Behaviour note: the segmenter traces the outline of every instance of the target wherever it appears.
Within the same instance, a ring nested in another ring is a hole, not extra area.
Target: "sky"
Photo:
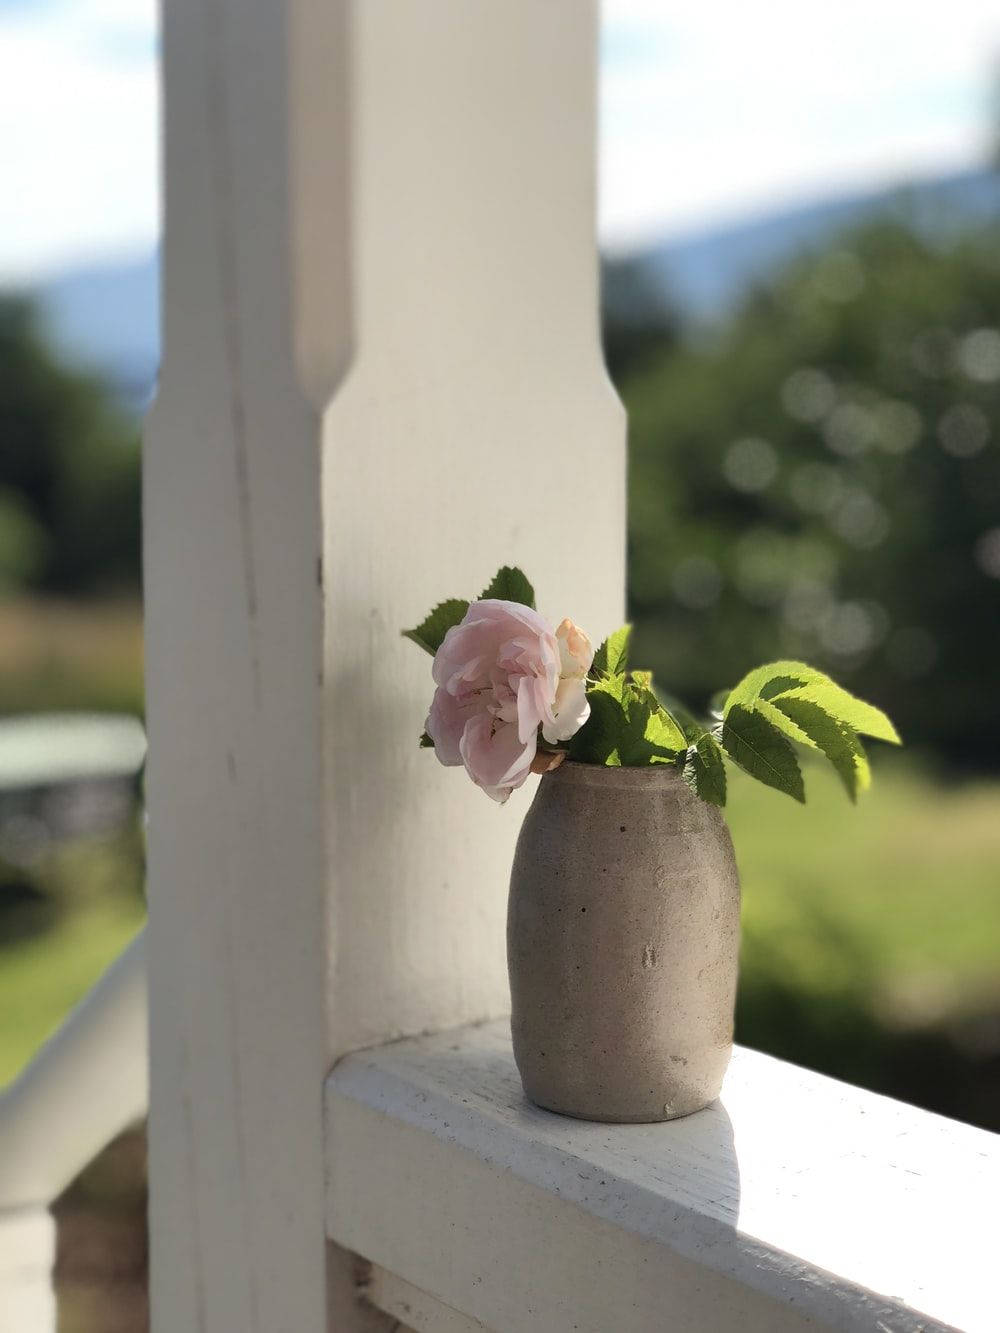
[[[752,7],[743,0],[606,0],[603,4],[599,232],[605,247],[618,251],[841,192],[982,163],[993,146],[1000,68],[1000,6],[993,0],[954,0],[927,7],[905,0],[772,0]],[[156,25],[154,0],[0,0],[0,137],[3,187],[0,196],[0,283],[27,283],[75,266],[149,251],[158,234]]]

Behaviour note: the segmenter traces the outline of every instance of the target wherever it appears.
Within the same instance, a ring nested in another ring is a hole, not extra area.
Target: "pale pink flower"
[[[473,781],[500,803],[526,780],[536,754],[539,729],[547,742],[555,744],[569,739],[586,721],[590,711],[585,695],[585,679],[594,655],[588,637],[567,619],[555,633],[539,614],[526,606],[498,599],[472,602],[462,622],[448,631],[434,659],[433,677],[437,687],[425,727],[444,765],[464,764]]]
[[[552,707],[552,719],[548,727],[543,727],[543,734],[548,742],[557,742],[568,739],[582,726],[589,716],[589,706],[585,695],[586,678],[594,657],[594,649],[587,635],[569,619],[564,619],[555,632],[560,654],[560,677]]]

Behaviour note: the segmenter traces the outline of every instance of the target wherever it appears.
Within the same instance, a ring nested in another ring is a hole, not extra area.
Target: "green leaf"
[[[657,746],[679,753],[686,748],[686,737],[681,726],[661,704],[651,690],[638,685],[639,695],[635,705],[642,709],[648,709],[648,719],[644,733],[645,739]]]
[[[535,609],[535,594],[532,586],[522,571],[517,567],[503,566],[497,573],[489,585],[480,595],[479,600],[495,599],[513,602]]]
[[[781,710],[772,702],[761,697],[756,700],[755,710],[779,731],[790,739],[810,748],[819,748],[817,744],[806,730],[795,721],[792,716]]]
[[[680,728],[649,690],[631,683],[622,675],[606,677],[589,688],[587,695],[591,710],[590,718],[569,742],[569,756],[576,761],[608,765],[643,766],[655,763],[675,763],[680,752],[686,751],[686,741]]]
[[[623,673],[627,664],[629,642],[632,629],[631,625],[625,625],[607,638],[600,646],[595,654],[592,669],[597,675],[613,675]]]
[[[588,699],[593,692],[609,694],[620,703],[624,702],[625,692],[629,684],[627,676],[618,674],[604,677],[588,686],[587,693]]]
[[[434,656],[441,644],[448,630],[462,621],[469,607],[468,601],[457,599],[449,599],[436,606],[419,626],[414,629],[402,631],[403,635]]]
[[[701,721],[681,702],[671,695],[661,690],[656,690],[656,694],[662,707],[671,715],[682,731],[686,740],[690,743],[697,743],[702,736],[708,733],[709,728]]]
[[[777,704],[784,699],[795,699],[804,700],[822,708],[837,720],[858,733],[893,744],[901,744],[900,738],[892,722],[884,712],[873,705],[856,697],[821,673],[817,673],[817,679],[784,689],[773,696],[771,701]]]
[[[613,691],[605,688],[609,681],[588,690],[587,696],[590,707],[590,715],[587,721],[569,741],[568,752],[569,758],[580,762],[606,765],[621,764],[617,748],[627,725],[627,720],[620,694],[616,697]]]
[[[426,731],[421,734],[418,744],[419,744],[419,748],[434,748],[434,742]]]
[[[689,786],[701,799],[720,807],[725,807],[727,791],[726,773],[721,749],[714,736],[704,731],[699,740],[687,749],[682,775]]]
[[[623,766],[646,766],[654,763],[675,762],[680,752],[686,750],[686,742],[681,730],[663,709],[651,691],[629,684],[624,690],[624,709],[626,724],[617,749]]]
[[[653,671],[633,670],[628,673],[628,678],[631,683],[651,691],[653,688]]]
[[[789,742],[762,716],[738,703],[728,704],[722,731],[722,745],[732,759],[750,775],[801,802],[805,800],[803,781],[795,755]]]
[[[804,663],[790,660],[780,660],[756,668],[748,673],[729,693],[722,707],[723,717],[727,716],[733,706],[753,708],[757,699],[771,682],[780,679],[782,689],[806,683],[823,676],[820,672]]]
[[[857,732],[891,743],[900,744],[900,739],[891,721],[883,711],[851,694],[818,669],[795,660],[781,660],[759,667],[748,673],[727,697],[723,712],[725,717],[733,706],[740,705],[747,708],[755,708],[759,699],[774,701],[778,698],[793,695],[818,705],[837,720]]]
[[[825,754],[840,777],[852,802],[856,801],[858,794],[870,785],[870,769],[863,748],[850,728],[836,719],[812,701],[791,696],[778,696],[773,703],[764,699],[758,700],[758,711],[788,736]]]

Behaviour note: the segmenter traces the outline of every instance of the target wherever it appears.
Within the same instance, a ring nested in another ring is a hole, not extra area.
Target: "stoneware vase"
[[[514,1054],[527,1097],[541,1107],[585,1120],[650,1123],[699,1111],[717,1097],[731,1053],[739,939],[739,882],[731,840],[720,810],[696,797],[673,766],[617,768],[567,762],[541,779],[518,840],[512,872],[508,921],[508,946]]]

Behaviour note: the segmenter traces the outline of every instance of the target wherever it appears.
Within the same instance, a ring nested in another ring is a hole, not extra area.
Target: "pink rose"
[[[569,739],[590,716],[584,686],[594,653],[588,637],[567,619],[555,631],[532,609],[509,601],[485,600],[471,603],[462,622],[448,631],[434,659],[433,677],[437,687],[426,725],[441,764],[464,765],[474,781],[499,803],[526,780],[536,755],[539,730],[550,745]]]

